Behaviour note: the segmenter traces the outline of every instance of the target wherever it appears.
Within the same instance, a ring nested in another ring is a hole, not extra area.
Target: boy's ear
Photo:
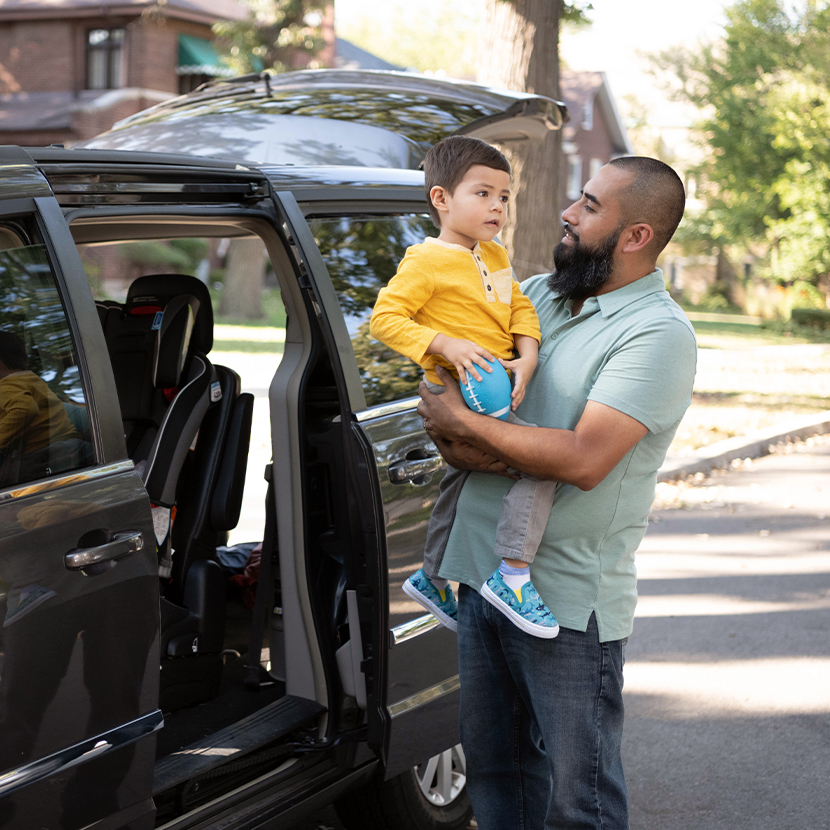
[[[445,212],[448,210],[447,197],[447,192],[444,187],[435,185],[437,186],[432,187],[429,194],[432,205],[439,211]]]

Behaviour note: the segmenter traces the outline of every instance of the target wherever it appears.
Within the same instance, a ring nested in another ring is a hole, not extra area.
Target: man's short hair
[[[451,195],[472,166],[480,165],[511,174],[511,167],[505,156],[494,147],[479,139],[467,136],[450,136],[435,144],[427,153],[423,164],[425,175],[425,190],[430,214],[436,226],[440,227],[440,214],[432,204],[430,193],[433,187],[440,186]]]
[[[5,364],[7,368],[17,371],[27,370],[28,366],[28,357],[25,345],[22,339],[16,334],[6,331],[0,331],[0,360]]]
[[[683,216],[686,196],[683,184],[676,172],[668,165],[654,158],[637,156],[615,158],[608,164],[632,174],[633,179],[620,195],[624,224],[643,222],[651,226],[654,231],[654,243],[657,255],[663,250],[671,239]]]

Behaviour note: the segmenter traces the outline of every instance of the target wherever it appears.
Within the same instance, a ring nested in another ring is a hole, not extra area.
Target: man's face
[[[579,300],[601,293],[612,275],[616,247],[625,226],[617,193],[630,179],[630,174],[605,166],[585,186],[580,199],[562,213],[565,230],[564,237],[554,250],[555,273],[548,279],[551,290],[568,299]]]

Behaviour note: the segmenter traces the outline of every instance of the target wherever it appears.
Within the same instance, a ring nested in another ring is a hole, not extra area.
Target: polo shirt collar
[[[650,295],[666,291],[662,269],[656,269],[651,273],[629,284],[606,294],[596,296],[603,318],[608,317],[618,312],[629,305]]]
[[[428,237],[423,240],[427,243],[434,244],[446,248],[446,249],[460,251],[468,254],[481,252],[480,245],[477,240],[476,244],[473,249],[458,244],[446,242],[437,238]]]
[[[650,295],[665,292],[665,283],[662,270],[658,268],[649,274],[627,285],[608,293],[586,299],[586,304],[594,300],[599,307],[600,312],[604,318],[609,317],[630,305]],[[565,304],[568,309],[572,308],[573,300],[566,300]]]

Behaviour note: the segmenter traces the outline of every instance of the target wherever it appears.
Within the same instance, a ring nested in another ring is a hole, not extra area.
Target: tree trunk
[[[492,86],[539,94],[559,99],[559,70],[558,47],[561,0],[488,0],[481,41],[479,81]],[[510,207],[510,219],[501,237],[509,252],[518,279],[552,270],[552,251],[560,238],[559,195],[561,131],[548,133],[544,141],[532,144],[518,142],[503,146],[513,167],[513,183]]]
[[[259,319],[263,317],[262,298],[265,275],[265,249],[261,239],[231,239],[226,258],[226,265],[219,314],[223,317],[245,320]]]

